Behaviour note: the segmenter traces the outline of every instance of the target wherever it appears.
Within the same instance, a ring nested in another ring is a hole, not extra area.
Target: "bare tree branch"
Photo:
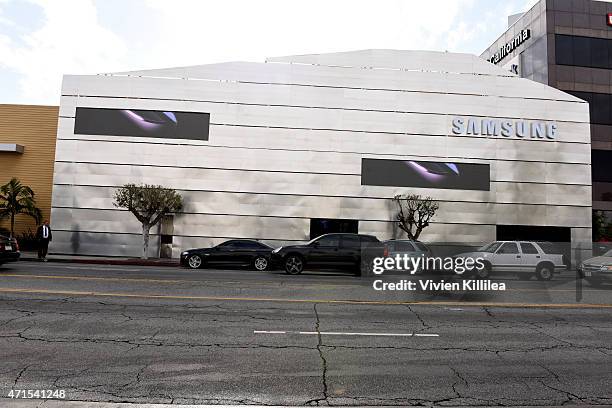
[[[406,195],[396,195],[393,199],[398,206],[398,211],[396,218],[398,227],[406,233],[409,239],[418,240],[421,233],[430,223],[439,207],[438,203],[430,197],[424,197],[414,194],[408,194]]]

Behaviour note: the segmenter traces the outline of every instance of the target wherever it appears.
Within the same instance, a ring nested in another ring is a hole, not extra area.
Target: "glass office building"
[[[612,232],[612,3],[588,0],[540,0],[528,12],[508,17],[509,27],[480,57],[521,76],[562,90],[588,102],[590,107],[592,158],[592,184],[594,221],[594,240],[610,240]],[[527,31],[529,38],[519,44],[514,39],[517,35]]]

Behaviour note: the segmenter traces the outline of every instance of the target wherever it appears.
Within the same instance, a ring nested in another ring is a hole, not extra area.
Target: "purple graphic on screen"
[[[163,112],[140,110],[123,110],[123,112],[133,123],[146,130],[154,130],[167,125],[175,126],[177,123],[176,115],[172,112]]]
[[[177,120],[175,114],[173,112],[169,112],[165,111],[167,112],[162,112],[175,123],[177,123]]]
[[[445,163],[450,169],[458,175],[459,175],[459,171],[457,165],[453,163]]]
[[[457,165],[453,163],[420,162],[414,161],[406,161],[406,164],[422,177],[428,181],[433,183],[440,182],[448,178],[459,174],[459,170]]]

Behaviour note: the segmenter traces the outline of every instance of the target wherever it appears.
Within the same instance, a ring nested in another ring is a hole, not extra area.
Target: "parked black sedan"
[[[0,265],[4,263],[10,262],[14,262],[20,259],[20,255],[19,248],[16,240],[2,235],[0,235]]]
[[[283,268],[287,274],[300,274],[306,266],[318,268],[350,268],[359,273],[362,258],[366,259],[379,252],[382,256],[382,245],[376,237],[371,235],[348,233],[332,233],[322,235],[302,245],[295,245],[279,247],[272,252],[273,263]]]
[[[249,266],[261,271],[265,270],[269,267],[272,248],[255,240],[238,239],[234,240],[229,240],[211,248],[192,249],[182,252],[180,259],[181,265],[192,269],[196,269],[206,266]]]

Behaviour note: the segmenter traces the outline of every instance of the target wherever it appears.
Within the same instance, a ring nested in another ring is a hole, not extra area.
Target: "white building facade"
[[[237,62],[112,74],[64,76],[55,162],[52,213],[54,236],[51,252],[63,254],[137,256],[141,253],[141,224],[127,211],[113,207],[114,189],[127,183],[159,184],[179,190],[185,201],[184,211],[166,222],[163,231],[153,230],[150,256],[158,255],[161,240],[171,244],[173,258],[185,249],[212,245],[233,238],[253,238],[274,245],[308,240],[317,233],[338,230],[374,234],[382,240],[401,236],[394,222],[396,211],[391,199],[395,194],[416,193],[439,200],[440,209],[420,239],[451,244],[484,244],[512,231],[555,231],[570,240],[573,248],[589,251],[591,243],[591,191],[589,107],[584,101],[551,87],[519,77],[473,55],[414,51],[369,50],[350,52],[273,58],[264,63]]]

